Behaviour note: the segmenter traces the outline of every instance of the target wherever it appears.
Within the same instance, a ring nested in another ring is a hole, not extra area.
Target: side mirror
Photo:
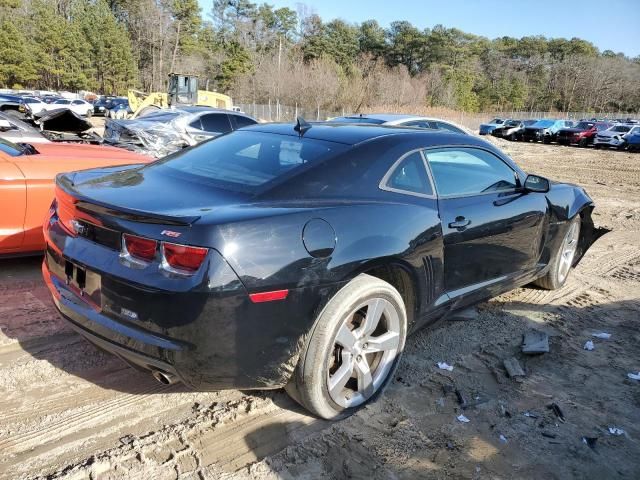
[[[525,190],[532,192],[545,193],[549,191],[550,187],[550,183],[548,179],[535,175],[528,175],[525,180],[524,185]]]

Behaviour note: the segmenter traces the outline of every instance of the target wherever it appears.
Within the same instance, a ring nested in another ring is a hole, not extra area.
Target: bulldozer
[[[198,89],[198,76],[178,73],[169,73],[168,92],[156,92],[146,93],[131,89],[128,93],[129,106],[132,112],[128,118],[135,118],[144,116],[164,108],[187,106],[207,106],[216,108],[232,110],[233,106],[231,97],[220,93]]]

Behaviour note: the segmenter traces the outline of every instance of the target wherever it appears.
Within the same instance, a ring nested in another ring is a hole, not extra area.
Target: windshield
[[[342,123],[359,123],[374,124],[378,125],[384,123],[384,120],[367,117],[337,117],[329,121],[331,122]]]
[[[25,152],[23,150],[20,146],[1,138],[0,139],[0,151],[1,151],[13,157],[21,155]]]
[[[505,122],[505,126],[514,127],[518,126],[520,125],[520,121],[516,120],[510,120]]]
[[[575,128],[583,130],[588,130],[592,128],[595,124],[591,122],[579,122],[575,127]]]
[[[554,125],[555,121],[551,120],[539,120],[532,125],[532,127],[539,128],[548,128]]]
[[[630,128],[632,127],[619,125],[620,126],[615,126],[610,129],[610,131],[617,132],[628,132]]]
[[[494,118],[487,123],[492,124],[502,124],[503,122],[503,120],[498,118]]]
[[[260,186],[284,176],[294,170],[328,158],[348,148],[346,145],[294,136],[282,135],[246,130],[239,130],[203,143],[195,147],[183,150],[145,168],[158,169],[183,176],[188,179],[212,183],[220,187],[235,191],[254,191]]]

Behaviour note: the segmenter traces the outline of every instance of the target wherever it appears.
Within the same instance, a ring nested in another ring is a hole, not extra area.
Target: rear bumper
[[[69,324],[89,341],[135,366],[150,371],[157,370],[174,375],[191,388],[199,390],[280,388],[287,383],[295,367],[303,338],[311,329],[322,299],[334,294],[343,284],[290,288],[286,300],[254,304],[250,301],[246,290],[236,277],[230,281],[221,273],[220,265],[212,260],[202,275],[187,285],[183,283],[170,289],[168,283],[153,285],[148,280],[150,273],[143,270],[123,270],[112,250],[79,237],[63,237],[56,223],[46,229],[48,247],[42,267],[43,275],[58,311]],[[77,269],[86,277],[83,289],[78,288]],[[224,277],[228,280],[218,284],[216,280]]]

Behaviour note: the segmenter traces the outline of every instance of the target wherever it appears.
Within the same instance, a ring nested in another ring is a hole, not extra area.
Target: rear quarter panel
[[[21,248],[24,237],[24,225],[26,206],[26,185],[23,173],[14,163],[0,156],[0,206],[2,206],[2,212],[0,215],[0,255],[15,253]]]
[[[139,161],[139,157],[103,158],[96,156],[85,156],[80,153],[74,156],[72,147],[68,155],[63,156],[32,155],[21,157],[16,163],[24,174],[26,190],[26,212],[24,220],[24,238],[23,247],[25,251],[44,249],[44,239],[41,226],[46,213],[54,197],[55,177],[58,173],[115,165],[124,165]]]

